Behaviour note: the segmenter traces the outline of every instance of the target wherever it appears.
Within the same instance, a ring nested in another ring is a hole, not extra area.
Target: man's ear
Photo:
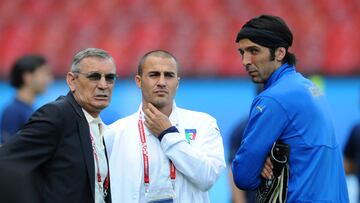
[[[66,81],[72,93],[73,92],[77,89],[76,88],[75,82],[76,76],[74,73],[70,72],[68,72],[66,77]]]
[[[134,79],[135,79],[136,84],[139,89],[141,89],[141,76],[137,74]]]
[[[275,59],[280,62],[283,61],[283,60],[285,56],[287,51],[286,50],[284,47],[280,47],[276,49],[275,54]]]

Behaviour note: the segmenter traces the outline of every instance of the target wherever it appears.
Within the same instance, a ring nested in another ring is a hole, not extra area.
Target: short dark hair
[[[23,76],[26,73],[31,73],[35,71],[38,68],[47,63],[46,58],[40,55],[25,55],[25,56],[18,58],[13,65],[11,69],[10,76],[10,84],[17,89],[21,88],[24,85]]]
[[[288,63],[292,65],[296,65],[296,58],[294,54],[289,52],[288,49],[293,43],[293,35],[291,31],[287,25],[284,20],[277,16],[267,15],[260,15],[260,16],[253,18],[244,24],[238,34],[236,40],[237,44],[241,39],[247,38],[253,42],[265,47],[269,48],[271,53],[271,58],[274,58],[274,54],[276,49],[283,46],[286,50],[286,54],[282,62],[283,63]]]
[[[139,63],[138,65],[138,69],[137,74],[141,76],[142,74],[142,72],[143,66],[147,58],[151,56],[165,58],[174,59],[175,63],[176,61],[176,67],[178,72],[179,70],[179,64],[175,56],[170,53],[170,52],[163,50],[154,50],[149,52],[148,52],[141,58]]]

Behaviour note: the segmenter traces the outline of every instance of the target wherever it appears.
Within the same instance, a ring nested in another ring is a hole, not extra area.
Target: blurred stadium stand
[[[134,75],[139,57],[146,52],[153,49],[165,49],[175,54],[181,63],[183,76],[237,76],[245,74],[234,41],[236,35],[242,24],[252,17],[264,13],[282,16],[293,30],[295,37],[294,45],[290,50],[297,54],[299,59],[298,70],[308,74],[343,75],[352,75],[360,73],[360,0],[302,0],[298,1],[276,0],[155,0],[148,1],[138,0],[64,0],[60,1],[52,0],[1,0],[0,5],[0,77],[5,78],[13,61],[19,56],[26,53],[34,52],[46,55],[51,63],[55,75],[62,76],[67,72],[73,54],[80,49],[86,47],[99,47],[109,51],[117,61],[121,77]]]

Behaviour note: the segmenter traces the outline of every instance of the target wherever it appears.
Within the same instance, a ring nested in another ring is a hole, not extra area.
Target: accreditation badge
[[[147,203],[174,203],[175,201],[176,195],[174,190],[172,186],[170,185],[166,186],[168,187],[158,186],[160,187],[154,187],[148,188],[148,189],[145,193],[145,199]]]

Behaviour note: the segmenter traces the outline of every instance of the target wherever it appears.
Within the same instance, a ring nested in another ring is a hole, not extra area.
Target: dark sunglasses
[[[75,71],[72,73],[76,73],[81,74],[85,76],[91,81],[97,82],[101,80],[102,76],[103,75],[104,75],[106,82],[110,83],[114,83],[116,79],[117,75],[112,73],[106,74],[102,74],[98,72],[93,72],[83,73],[79,71]]]

